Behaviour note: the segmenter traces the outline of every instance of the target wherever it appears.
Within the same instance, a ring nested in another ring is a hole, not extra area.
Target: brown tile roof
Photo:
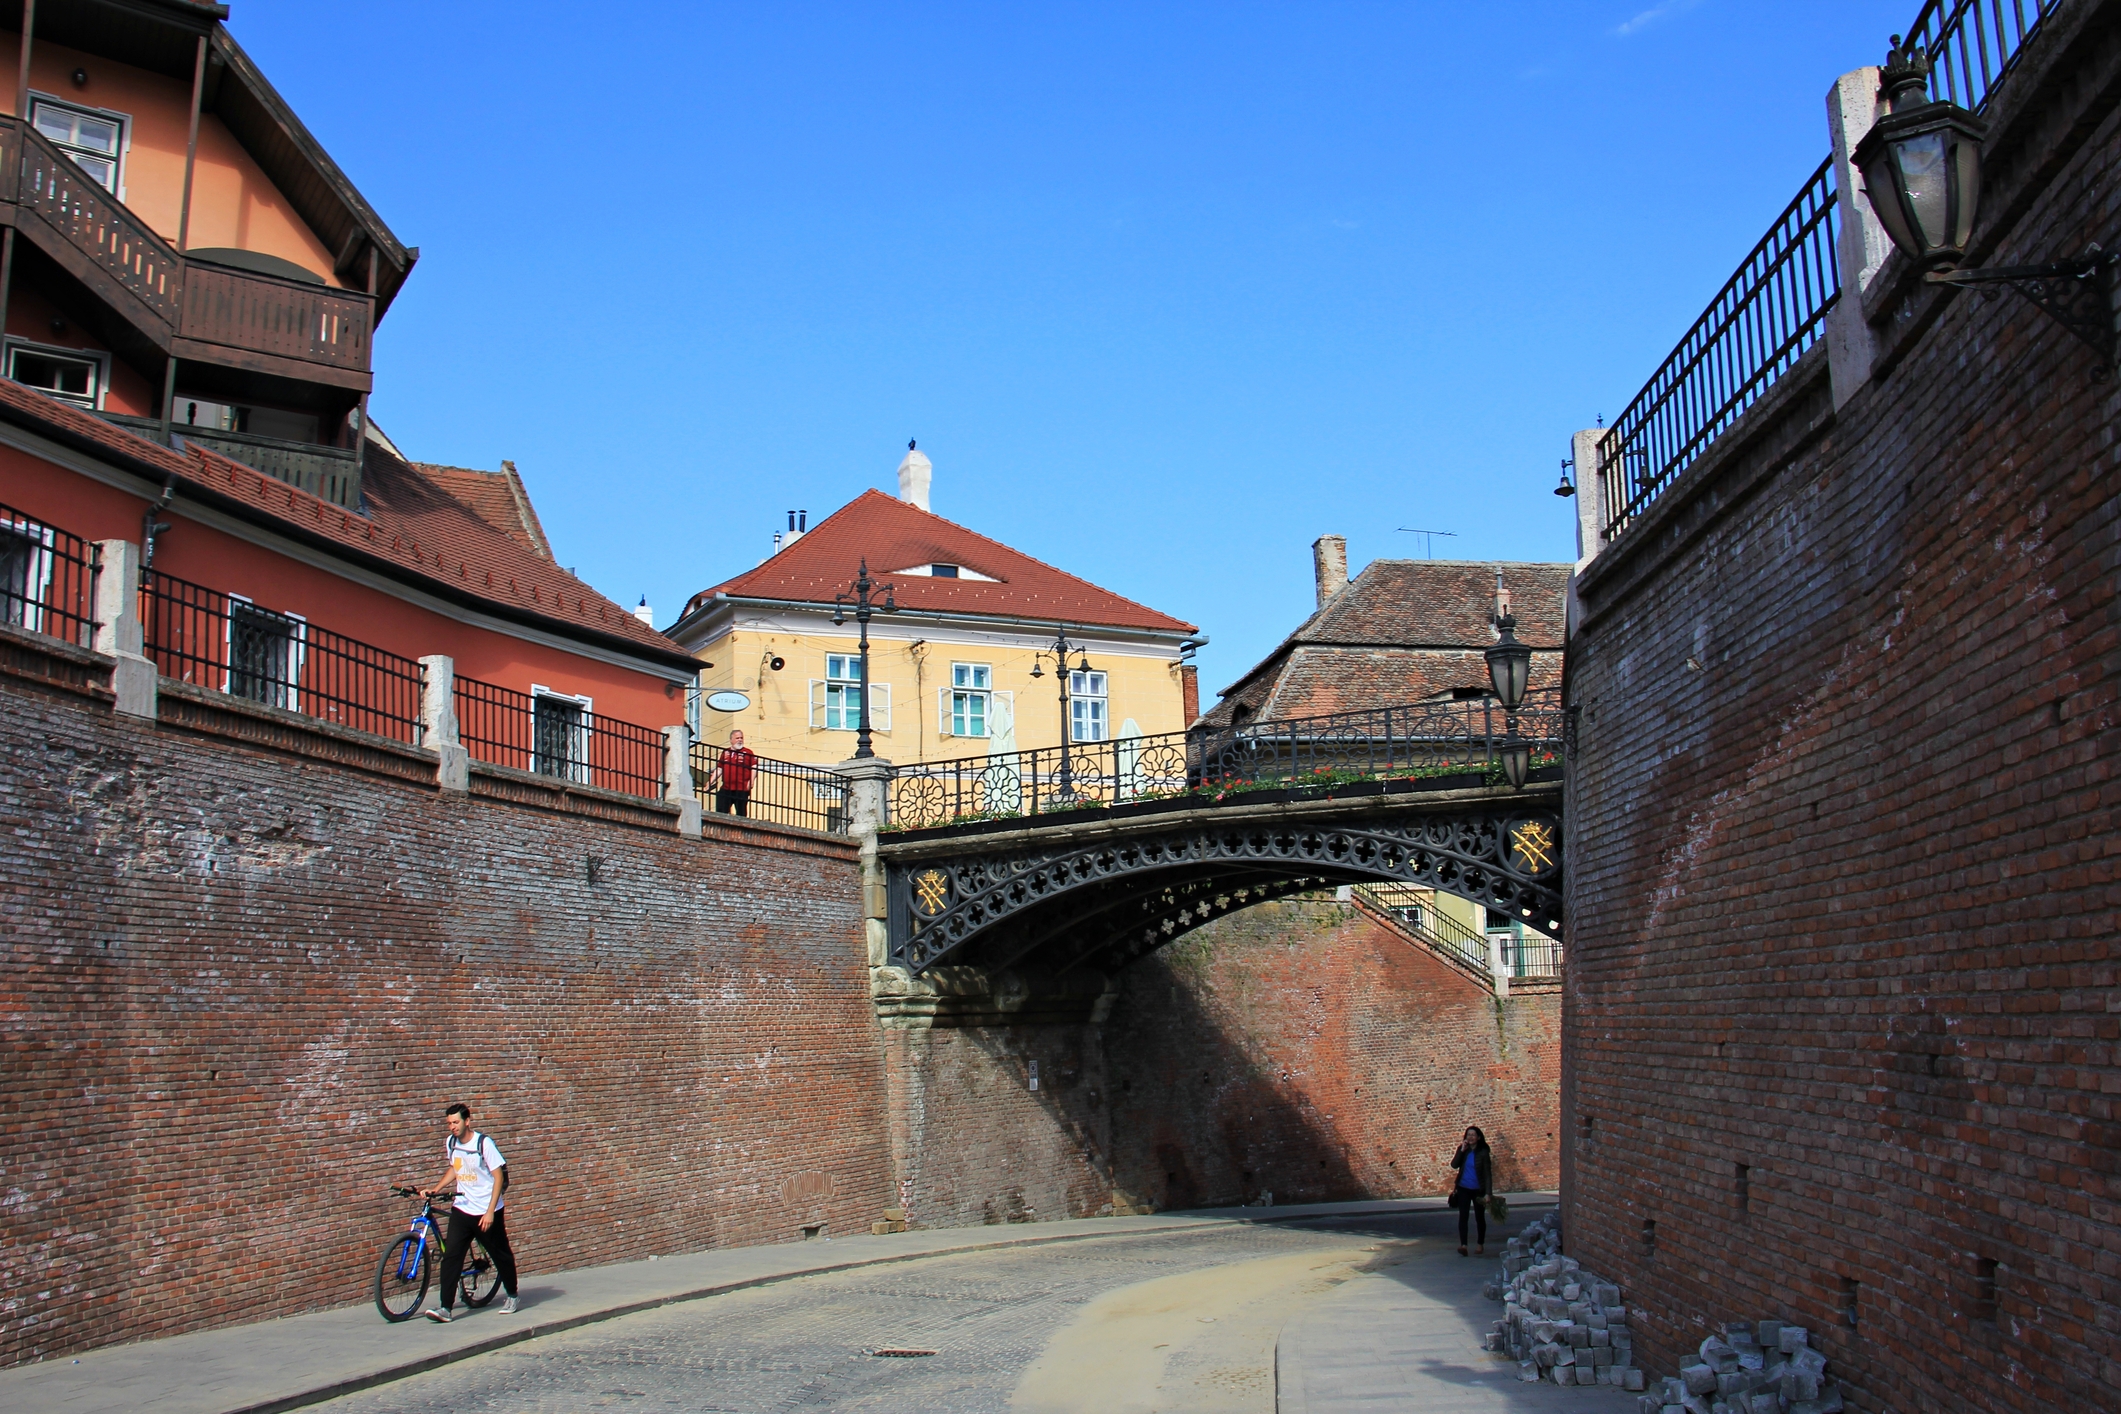
[[[1236,714],[1255,719],[1297,717],[1411,703],[1459,688],[1484,688],[1488,680],[1483,652],[1495,641],[1491,626],[1498,570],[1510,592],[1518,639],[1535,647],[1532,687],[1557,685],[1565,630],[1567,584],[1573,567],[1565,563],[1380,560],[1371,564],[1237,683],[1218,694],[1222,700],[1200,718],[1212,726],[1228,725]]]
[[[181,515],[187,494],[222,504],[226,509],[451,600],[673,666],[691,663],[684,650],[502,529],[497,528],[385,447],[370,442],[363,474],[364,514],[354,513],[192,443],[175,452],[20,384],[0,379],[0,419],[30,427],[55,441],[130,468],[156,481],[176,479],[175,512]]]
[[[801,539],[757,568],[697,594],[685,609],[688,615],[715,595],[826,604],[846,588],[865,558],[873,575],[893,583],[900,606],[1092,626],[1136,628],[1191,633],[1195,626],[1113,593],[934,514],[872,488],[818,524]],[[939,562],[958,565],[990,577],[990,581],[895,574],[896,570]]]
[[[413,468],[461,501],[482,519],[548,561],[554,559],[539,520],[513,461],[503,460],[500,473],[425,463],[412,463]]]

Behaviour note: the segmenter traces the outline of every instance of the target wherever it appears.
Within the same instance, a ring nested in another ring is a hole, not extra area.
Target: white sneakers
[[[505,1297],[499,1309],[499,1314],[515,1314],[518,1310],[518,1298],[512,1294]]]
[[[430,1308],[424,1313],[427,1318],[438,1323],[449,1323],[454,1319],[452,1311],[438,1307]]]

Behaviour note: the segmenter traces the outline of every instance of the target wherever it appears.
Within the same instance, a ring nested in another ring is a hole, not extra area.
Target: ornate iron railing
[[[658,800],[664,793],[665,740],[663,732],[595,713],[586,701],[558,694],[526,693],[458,675],[454,683],[454,704],[459,726],[459,740],[471,757],[491,764]]]
[[[424,678],[421,664],[281,612],[155,571],[142,594],[145,654],[165,676],[270,706],[417,745],[421,734],[419,708]]]
[[[1617,537],[1818,340],[1828,311],[1839,297],[1837,195],[1830,161],[1822,162],[1719,293],[1600,441],[1597,479],[1605,538]],[[2040,27],[2066,0],[1926,0],[1906,33],[1932,57],[1932,94],[1978,111],[1986,105]]]
[[[897,767],[888,790],[889,825],[910,829],[1196,795],[1219,799],[1238,792],[1497,769],[1497,753],[1507,737],[1507,716],[1491,699],[1433,703],[1252,723],[1230,728],[1080,743]],[[1518,717],[1519,732],[1532,746],[1535,767],[1560,759],[1565,719],[1556,690],[1531,693]]]
[[[0,623],[54,637],[84,648],[93,647],[93,615],[100,560],[96,546],[15,508],[0,504]]]
[[[706,809],[836,834],[848,833],[848,779],[829,769],[755,756],[747,763],[726,761],[727,749],[695,741],[690,757],[696,791]]]

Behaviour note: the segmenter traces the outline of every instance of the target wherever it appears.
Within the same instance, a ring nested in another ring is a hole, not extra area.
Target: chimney
[[[1347,586],[1346,540],[1343,536],[1330,534],[1320,537],[1313,545],[1314,568],[1318,609],[1322,609]]]
[[[787,512],[788,526],[786,533],[776,535],[776,553],[791,547],[807,533],[807,510],[791,510]]]
[[[638,620],[652,628],[654,627],[654,615],[644,595],[633,614]]]
[[[909,440],[907,454],[897,468],[900,499],[924,511],[930,510],[930,488],[932,473],[932,464],[927,456],[917,451],[915,441]]]

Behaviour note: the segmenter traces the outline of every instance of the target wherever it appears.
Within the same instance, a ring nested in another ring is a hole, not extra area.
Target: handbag
[[[1499,1223],[1508,1221],[1509,1212],[1507,1200],[1499,1194],[1491,1194],[1488,1199],[1488,1210],[1490,1218]]]

